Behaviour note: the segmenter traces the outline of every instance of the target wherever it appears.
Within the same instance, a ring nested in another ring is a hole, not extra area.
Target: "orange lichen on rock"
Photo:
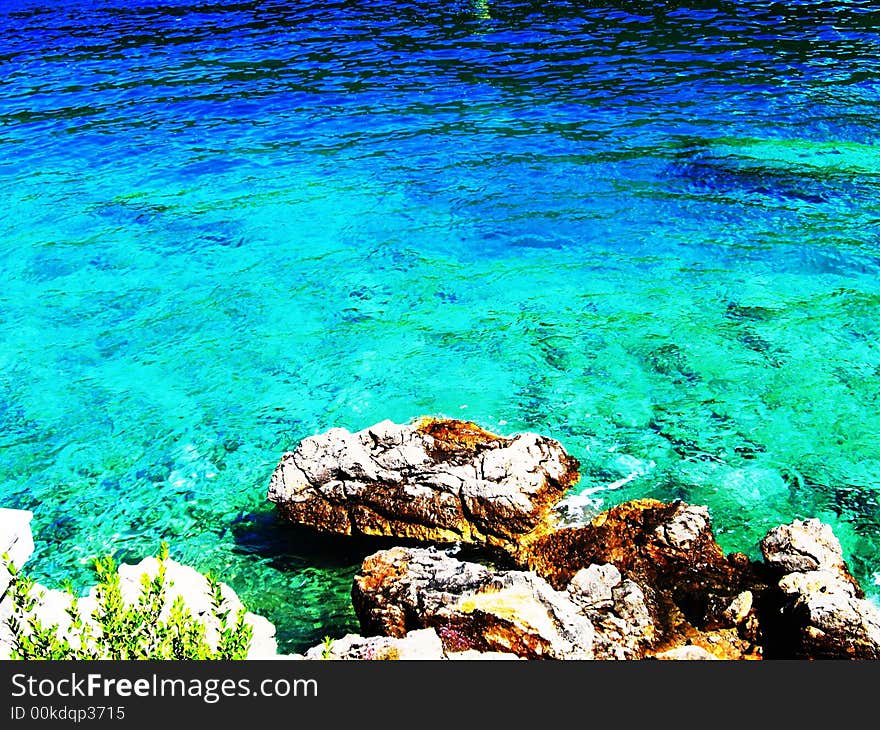
[[[526,559],[529,567],[558,588],[566,586],[577,572],[593,564],[612,564],[624,575],[644,588],[657,631],[655,651],[666,650],[686,644],[703,644],[713,655],[738,658],[757,655],[755,627],[746,621],[743,593],[766,587],[750,560],[739,554],[726,555],[715,540],[706,508],[676,502],[668,504],[644,498],[621,504],[599,515],[588,526],[560,529],[535,540]]]
[[[452,419],[445,419],[426,417],[417,421],[415,425],[417,431],[434,439],[438,447],[451,449],[475,451],[479,448],[510,440],[485,430],[474,422]]]
[[[462,561],[432,549],[418,548],[392,548],[367,557],[352,587],[352,600],[363,632],[400,638],[417,629],[435,628],[446,651],[510,652],[524,658],[588,659],[593,657],[593,625],[563,593],[556,591],[535,574],[521,571],[493,570],[483,565]]]
[[[611,563],[623,573],[654,584],[657,578],[675,578],[679,572],[686,574],[693,572],[696,567],[722,573],[726,579],[733,570],[713,536],[706,509],[677,503],[666,504],[650,498],[624,503],[598,515],[589,526],[565,528],[554,531],[535,541],[530,547],[527,565],[555,585],[565,585],[577,571],[592,564]]]

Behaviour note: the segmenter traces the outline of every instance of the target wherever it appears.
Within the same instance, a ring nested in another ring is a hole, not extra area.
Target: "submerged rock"
[[[353,434],[341,427],[304,439],[294,451],[284,455],[271,478],[268,496],[285,519],[326,532],[408,538],[445,543],[464,542],[499,548],[512,555],[520,555],[524,545],[549,529],[551,509],[578,477],[578,464],[555,440],[529,432],[508,438],[492,434],[467,421],[424,419],[405,426],[385,421]]]
[[[526,658],[593,659],[593,625],[564,592],[556,591],[535,573],[519,571],[498,571],[479,564],[461,561],[432,549],[398,547],[376,553],[366,558],[353,586],[353,603],[364,633],[400,637],[417,628],[434,628],[439,636],[446,652],[479,651],[497,651],[513,653]]]
[[[880,659],[880,609],[865,598],[861,589],[848,570],[840,544],[829,526],[813,519],[795,522],[771,530],[760,545],[767,563],[786,573],[779,581],[778,586],[782,594],[781,603],[780,630],[795,657],[826,658]]]

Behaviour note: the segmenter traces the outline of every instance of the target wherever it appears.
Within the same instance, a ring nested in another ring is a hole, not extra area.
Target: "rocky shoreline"
[[[880,609],[868,599],[850,572],[832,528],[812,518],[771,529],[760,544],[763,560],[754,561],[742,553],[725,554],[715,539],[706,507],[644,499],[617,505],[582,526],[560,526],[556,511],[568,488],[578,481],[578,464],[556,440],[535,434],[499,437],[470,422],[424,418],[407,425],[385,421],[355,434],[339,428],[303,440],[294,451],[283,455],[271,478],[268,495],[283,520],[321,532],[340,535],[371,535],[400,539],[403,544],[367,555],[352,585],[352,602],[362,633],[330,640],[299,655],[278,655],[272,624],[260,615],[245,614],[254,636],[246,658],[309,659],[569,659],[592,660],[673,659],[880,659]],[[194,569],[167,560],[168,604],[180,595],[212,638],[217,634],[206,599],[208,580]],[[0,509],[0,551],[19,567],[33,551],[29,513]],[[34,615],[65,633],[70,622],[70,595],[40,587]],[[119,566],[124,599],[133,602],[144,575],[156,575],[156,559],[149,558],[134,566]],[[8,576],[0,572],[0,659],[10,653]],[[221,584],[225,601],[235,611],[243,607],[231,588]],[[87,622],[94,595],[79,600],[81,616]]]
[[[268,496],[286,520],[323,532],[374,535],[426,542],[428,547],[396,547],[367,556],[353,584],[352,599],[364,636],[347,636],[327,655],[340,658],[415,657],[423,646],[425,658],[469,656],[565,659],[880,659],[880,609],[868,600],[846,565],[840,544],[829,527],[813,518],[774,528],[760,542],[764,561],[753,561],[741,553],[725,554],[715,539],[706,507],[641,499],[610,508],[582,527],[558,527],[553,508],[578,478],[576,462],[557,441],[533,433],[504,438],[465,421],[425,419],[404,425],[386,421],[354,434],[339,428],[305,439],[294,451],[283,456],[271,480]],[[462,543],[485,551],[481,562],[462,560],[455,553]]]

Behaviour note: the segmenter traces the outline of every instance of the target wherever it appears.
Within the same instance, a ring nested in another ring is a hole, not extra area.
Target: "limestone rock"
[[[642,590],[635,582],[622,577],[617,568],[610,564],[594,565],[576,572],[567,589],[570,598],[592,622],[595,630],[594,643],[594,654],[597,659],[633,659],[641,657],[645,649],[651,645],[655,636],[654,624]]]
[[[408,631],[419,628],[435,628],[447,653],[473,650],[511,652],[526,658],[586,659],[593,658],[593,626],[566,594],[555,590],[535,574],[521,571],[498,571],[479,564],[460,561],[435,550],[399,547],[376,553],[366,558],[353,586],[353,602],[364,633],[403,637]]]
[[[447,652],[446,657],[449,660],[465,660],[496,661],[523,660],[524,658],[508,652],[481,652],[474,650],[466,650],[458,652]]]
[[[464,542],[497,547],[513,555],[519,554],[524,543],[547,529],[553,505],[562,497],[564,490],[578,479],[577,462],[554,440],[530,432],[507,438],[490,433],[467,421],[425,419],[404,426],[387,420],[356,433],[338,428],[304,439],[294,451],[284,455],[273,474],[267,495],[285,519],[326,532],[408,538],[445,543]]]
[[[644,594],[642,603],[648,607],[654,627],[653,639],[646,632],[637,642],[640,647],[647,641],[661,644],[693,637],[693,632],[733,626],[722,613],[742,591],[757,587],[761,581],[747,557],[739,554],[725,555],[715,540],[706,508],[677,502],[669,504],[647,499],[628,502],[601,513],[587,526],[561,529],[538,538],[530,547],[527,565],[557,588],[567,585],[579,571],[592,565],[612,565]],[[755,637],[743,637],[742,651],[747,652]]]
[[[746,621],[752,611],[754,599],[753,595],[751,591],[744,591],[736,596],[724,610],[722,615],[728,624],[736,627]]]
[[[314,647],[305,653],[304,659],[383,660],[441,660],[446,658],[440,638],[433,629],[413,630],[401,638],[383,636],[365,637],[353,634],[349,634],[338,640],[333,641],[328,648],[322,645]]]
[[[710,654],[712,658],[722,660],[760,660],[764,658],[763,646],[756,645],[749,639],[744,639],[740,632],[734,628],[725,628],[696,630],[691,626],[687,631],[682,632],[673,642],[668,642],[646,653],[645,658],[660,658],[659,655],[693,648],[700,649]]]
[[[654,658],[660,660],[683,660],[687,661],[704,660],[717,660],[718,658],[703,647],[692,645],[686,645],[673,648],[656,654]]]
[[[0,508],[0,599],[5,594],[10,582],[10,574],[2,559],[2,555],[7,555],[9,561],[16,568],[20,569],[34,551],[34,545],[30,525],[33,515],[31,511]]]
[[[777,527],[770,531],[761,543],[761,549],[765,559],[768,564],[786,573],[827,569],[848,572],[843,557],[841,546],[830,526],[816,519],[811,519],[804,521],[796,520],[790,524]]]
[[[338,640],[332,641],[328,647],[323,644],[312,648],[296,658],[310,660],[494,660],[520,659],[515,654],[498,652],[483,652],[472,650],[453,652],[445,652],[439,636],[433,628],[410,631],[403,637],[374,636],[366,637],[354,634],[349,634]]]
[[[831,658],[880,659],[880,609],[870,601],[856,597],[850,582],[840,579],[828,571],[810,571],[805,573],[792,573],[781,580],[780,586],[794,601],[786,607],[786,611],[800,628],[800,640],[799,655],[811,658]]]
[[[847,568],[839,542],[828,525],[814,519],[803,521],[798,520],[771,530],[760,545],[768,564],[785,573],[777,584],[782,594],[780,616],[776,630],[788,644],[787,648],[794,656],[812,658],[831,658],[880,659],[880,608],[864,598],[864,593]]]

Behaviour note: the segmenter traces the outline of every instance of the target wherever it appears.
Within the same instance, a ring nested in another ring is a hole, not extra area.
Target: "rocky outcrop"
[[[528,557],[528,566],[557,586],[568,583],[578,571],[592,564],[610,563],[624,574],[640,583],[662,587],[682,586],[682,581],[688,584],[709,582],[708,572],[718,584],[727,586],[741,571],[748,558],[737,556],[726,557],[714,538],[707,508],[676,502],[667,504],[649,498],[624,503],[598,515],[589,525],[561,529],[541,537],[532,544]]]
[[[465,542],[499,549],[518,557],[529,543],[550,529],[551,508],[578,478],[577,463],[555,440],[529,432],[508,438],[489,433],[469,421],[424,419],[405,426],[385,421],[353,434],[339,427],[303,440],[296,449],[282,457],[271,479],[268,496],[286,520],[330,533],[376,535],[444,543]]]
[[[555,529],[553,508],[577,479],[577,463],[555,440],[532,433],[503,438],[465,421],[424,419],[405,426],[386,421],[354,434],[339,428],[303,440],[294,451],[283,456],[272,477],[268,496],[287,520],[330,533],[377,535],[441,543],[467,543],[492,550],[518,570],[498,570],[429,550],[394,548],[368,557],[354,583],[353,599],[366,639],[347,639],[352,653],[401,651],[395,643],[412,631],[435,629],[445,653],[500,651],[531,658],[750,658],[799,656],[880,657],[880,612],[865,597],[847,569],[839,544],[829,528],[817,521],[797,522],[772,530],[762,544],[765,562],[754,562],[741,553],[725,554],[715,540],[706,507],[644,499],[613,507],[585,525]],[[370,634],[386,636],[384,644]]]
[[[348,636],[332,647],[330,658],[480,658],[516,656],[531,659],[635,659],[688,660],[786,658],[880,658],[880,610],[868,601],[847,568],[839,543],[828,526],[814,519],[773,529],[761,543],[765,562],[753,562],[740,553],[726,555],[715,540],[706,508],[686,504],[639,500],[613,507],[587,525],[534,535],[517,557],[531,570],[501,569],[463,560],[433,548],[391,548],[367,557],[355,579],[351,597],[365,636]],[[320,646],[306,655],[314,659]]]
[[[770,531],[761,543],[761,550],[766,563],[783,574],[821,570],[830,570],[851,580],[842,552],[842,548],[831,527],[815,519],[803,521],[796,520],[790,524],[780,526]]]
[[[394,548],[367,557],[353,585],[353,602],[364,633],[401,637],[415,628],[435,628],[446,650],[506,651],[528,658],[638,659],[662,654],[666,658],[703,652],[717,659],[761,658],[761,651],[753,592],[759,585],[748,561],[728,560],[714,541],[704,510],[655,502],[628,504],[598,523],[606,529],[589,539],[581,534],[575,542],[565,542],[568,551],[553,553],[560,560],[546,572],[549,582],[536,572],[492,569],[477,563],[462,561],[434,549]],[[637,524],[641,528],[626,534],[627,543],[613,541],[625,524]],[[639,516],[630,523],[624,517]]]
[[[510,569],[461,560],[433,549],[395,547],[366,557],[351,593],[364,637],[346,637],[336,650],[340,657],[406,654],[411,641],[427,641],[419,631],[434,630],[444,654],[498,652],[526,658],[671,659],[744,659],[802,657],[880,658],[880,610],[868,601],[847,568],[840,546],[829,527],[815,520],[791,523],[770,532],[762,543],[763,563],[739,553],[725,554],[716,541],[706,507],[644,499],[621,504],[595,517],[590,524],[555,529],[553,508],[577,479],[577,463],[556,441],[533,433],[503,438],[468,422],[425,419],[405,426],[386,421],[354,434],[339,428],[304,440],[293,452],[284,455],[272,478],[268,496],[288,520],[326,532],[406,538],[436,543],[470,543]]]
[[[446,652],[456,652],[472,650],[510,652],[526,658],[593,659],[593,625],[564,592],[556,591],[535,573],[520,571],[498,571],[479,564],[461,561],[432,549],[398,547],[367,556],[353,586],[353,603],[364,633],[400,637],[415,629],[434,628]]]
[[[865,599],[861,589],[849,573],[840,544],[830,527],[814,519],[792,523],[771,530],[762,542],[761,547],[766,562],[784,574],[777,584],[781,593],[781,617],[779,630],[794,656],[816,658],[880,659],[880,609]]]

